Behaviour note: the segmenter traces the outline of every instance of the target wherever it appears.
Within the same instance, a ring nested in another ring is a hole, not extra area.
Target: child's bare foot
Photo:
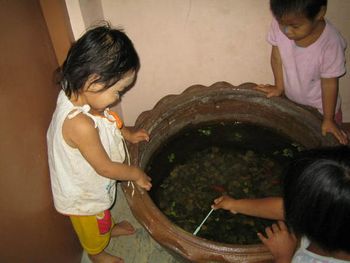
[[[129,222],[124,220],[120,222],[115,225],[114,226],[111,232],[111,237],[114,237],[127,235],[131,235],[135,233],[135,229]]]
[[[102,252],[96,255],[92,255],[88,254],[88,256],[93,263],[124,263],[124,260],[118,257],[114,256],[111,255],[104,251],[102,251]]]

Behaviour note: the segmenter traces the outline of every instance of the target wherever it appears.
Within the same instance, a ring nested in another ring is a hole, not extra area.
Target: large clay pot
[[[144,128],[150,133],[151,139],[149,143],[142,143],[130,146],[131,164],[145,168],[152,155],[167,139],[181,130],[188,125],[218,120],[225,120],[256,124],[271,128],[285,135],[307,148],[335,145],[335,141],[331,136],[325,137],[320,134],[321,116],[317,111],[295,104],[285,98],[279,97],[267,99],[265,94],[251,89],[256,85],[252,83],[245,83],[237,87],[225,82],[218,82],[209,87],[198,85],[192,86],[179,95],[169,95],[160,100],[152,110],[144,112],[138,117],[135,127]],[[122,186],[131,209],[135,217],[147,230],[156,241],[171,252],[181,257],[184,262],[272,262],[272,256],[262,244],[251,245],[232,245],[214,242],[192,235],[174,224],[159,210],[147,193],[130,184],[123,183]]]

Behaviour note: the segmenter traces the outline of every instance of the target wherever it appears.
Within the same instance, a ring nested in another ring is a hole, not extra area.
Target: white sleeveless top
[[[125,159],[124,139],[112,116],[105,110],[105,117],[94,116],[89,113],[90,108],[88,104],[81,107],[77,107],[72,104],[63,91],[61,91],[58,97],[56,108],[54,113],[47,133],[48,155],[51,183],[55,207],[58,212],[69,215],[93,215],[110,208],[115,200],[116,181],[99,175],[81,154],[79,150],[71,147],[65,142],[62,132],[63,123],[66,118],[73,118],[78,114],[84,114],[90,117],[94,122],[99,134],[103,147],[112,161],[122,163]]]
[[[349,263],[350,261],[342,260],[337,259],[329,257],[321,256],[312,252],[307,250],[308,246],[310,245],[310,241],[305,237],[302,237],[300,246],[294,255],[292,261],[292,263]]]

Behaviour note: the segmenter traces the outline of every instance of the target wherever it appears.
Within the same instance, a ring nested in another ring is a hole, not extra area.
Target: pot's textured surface
[[[325,137],[320,134],[321,116],[317,111],[303,107],[281,97],[267,99],[264,93],[253,90],[254,83],[246,83],[239,86],[234,86],[225,82],[218,82],[209,87],[199,85],[191,86],[181,94],[167,96],[160,100],[152,110],[142,113],[136,121],[136,128],[145,128],[150,134],[151,138],[150,142],[130,146],[131,163],[145,168],[153,153],[172,136],[188,125],[193,125],[218,120],[258,124],[275,130],[286,135],[294,141],[308,148],[335,145],[335,141],[331,136]],[[129,205],[133,214],[156,241],[176,256],[179,256],[181,261],[202,262],[272,262],[272,257],[265,247],[259,244],[255,245],[230,245],[210,241],[194,236],[175,225],[157,208],[148,194],[140,189],[124,182],[122,187]]]

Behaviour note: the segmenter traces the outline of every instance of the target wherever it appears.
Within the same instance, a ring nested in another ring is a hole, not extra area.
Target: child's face
[[[280,19],[278,21],[280,29],[290,40],[298,41],[302,41],[307,39],[307,38],[312,36],[320,20],[319,19],[311,20],[306,17],[301,15],[292,14],[288,14],[286,15],[285,15]]]
[[[113,104],[120,99],[119,94],[122,91],[133,83],[136,77],[135,71],[128,71],[123,77],[123,78],[116,82],[114,85],[107,89],[103,90],[104,86],[100,83],[94,83],[89,86],[84,92],[84,96],[87,104],[89,104],[92,109],[99,112],[103,112],[106,108]]]

